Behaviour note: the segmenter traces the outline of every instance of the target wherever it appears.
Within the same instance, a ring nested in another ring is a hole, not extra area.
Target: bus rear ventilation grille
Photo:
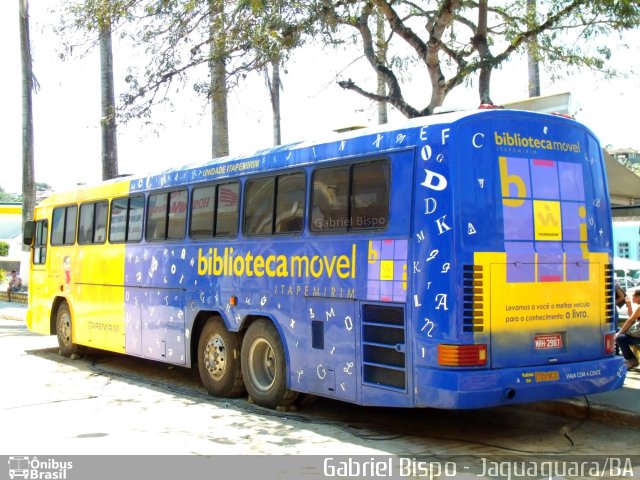
[[[614,298],[615,294],[614,289],[614,274],[613,265],[607,264],[604,269],[604,294],[605,316],[604,323],[614,323],[615,319],[615,311]]]
[[[485,320],[484,313],[485,309],[484,300],[484,278],[483,267],[480,265],[463,265],[463,332],[483,332],[485,328],[484,324]]]

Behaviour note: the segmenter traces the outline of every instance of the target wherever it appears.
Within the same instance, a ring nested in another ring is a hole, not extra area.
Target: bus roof
[[[326,132],[312,139],[270,147],[260,150],[193,163],[180,165],[163,171],[146,173],[139,175],[125,175],[93,185],[83,185],[73,191],[75,199],[94,196],[97,188],[122,182],[131,185],[131,191],[139,191],[167,186],[201,182],[218,178],[228,178],[233,173],[253,173],[290,166],[300,166],[314,163],[314,160],[304,153],[316,148],[339,144],[355,138],[383,135],[390,132],[408,131],[433,125],[451,124],[463,118],[493,112],[512,112],[517,110],[508,110],[500,108],[488,108],[450,112],[406,119],[385,124],[353,129],[345,129],[340,132]],[[43,206],[63,202],[72,192],[56,192],[39,204]],[[550,115],[545,113],[538,113],[524,110],[519,112],[525,115]],[[349,155],[346,153],[340,154],[336,154],[334,158]],[[381,152],[387,148],[380,148]]]

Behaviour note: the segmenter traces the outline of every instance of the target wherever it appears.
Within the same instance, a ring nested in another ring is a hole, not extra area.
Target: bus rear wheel
[[[219,317],[211,317],[206,323],[199,338],[198,347],[198,369],[201,381],[208,393],[214,396],[232,398],[245,392],[240,363],[241,339],[239,334],[227,330],[223,320]]]
[[[60,355],[66,357],[70,357],[77,352],[77,347],[72,340],[72,319],[68,304],[66,302],[62,302],[58,307],[56,314],[56,331],[58,342]]]
[[[247,391],[252,400],[258,405],[269,408],[291,405],[298,396],[298,392],[287,389],[285,352],[278,332],[274,325],[267,319],[259,319],[250,325],[244,337],[242,345],[242,373]]]

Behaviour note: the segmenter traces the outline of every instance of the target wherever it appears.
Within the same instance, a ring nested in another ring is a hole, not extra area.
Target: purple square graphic
[[[392,240],[384,240],[382,242],[380,259],[383,260],[392,260],[394,257],[394,246],[395,242]]]
[[[535,250],[532,242],[505,242],[505,251],[508,253],[521,253],[534,255]]]
[[[586,223],[586,218],[580,217],[580,212],[586,212],[585,205],[582,203],[568,202],[562,202],[561,207],[562,215],[563,239],[567,241],[580,241],[580,225]]]
[[[582,252],[568,252],[566,255],[566,281],[584,281],[589,280],[589,264],[583,257]]]
[[[524,200],[520,206],[515,207],[511,207],[503,204],[504,237],[505,241],[512,240],[534,240],[533,218],[532,203],[530,200]]]
[[[377,262],[368,264],[368,277],[366,277],[370,280],[379,280],[380,278],[380,263],[379,261]]]
[[[394,280],[393,285],[393,300],[396,301],[405,301],[406,299],[406,291],[403,287],[403,283],[401,282],[395,282]]]
[[[378,281],[368,281],[367,284],[367,298],[370,300],[377,300],[379,299],[380,289],[380,282]]]
[[[531,186],[529,168],[529,162],[526,158],[510,157],[506,157],[506,174],[503,178],[501,170],[501,183],[503,186],[507,186],[508,192],[502,191],[502,197],[531,197]],[[522,180],[525,191],[521,191],[520,188],[521,184],[519,180]]]
[[[540,199],[559,199],[558,175],[556,162],[549,160],[541,160],[533,159],[531,161],[532,185],[533,197]]]
[[[380,282],[380,300],[391,300],[393,296],[393,282]]]
[[[545,245],[544,249],[550,252],[554,250],[559,253],[544,253],[539,251],[538,256],[538,282],[559,282],[563,281],[563,255],[561,252],[561,244],[555,243],[549,246]],[[541,245],[540,243],[536,245]]]
[[[406,260],[408,257],[408,241],[406,240],[398,240],[396,241],[395,242],[395,257],[393,257],[397,260]]]
[[[582,166],[583,165],[565,162],[559,162],[558,167],[560,183],[561,198],[563,200],[585,201],[584,180]]]
[[[556,262],[562,260],[563,247],[561,242],[535,242],[535,251],[539,253],[538,261],[541,262],[544,257],[546,261]]]
[[[535,255],[533,251],[529,253],[522,252],[514,253],[507,253],[507,283],[520,282],[535,282]]]

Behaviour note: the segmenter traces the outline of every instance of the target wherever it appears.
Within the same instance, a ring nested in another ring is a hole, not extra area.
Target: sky
[[[80,183],[95,183],[101,180],[100,105],[99,60],[97,50],[83,57],[63,61],[59,57],[62,45],[51,27],[59,20],[49,9],[60,0],[30,1],[31,35],[34,70],[40,89],[33,99],[36,181],[47,183],[57,190],[72,188]],[[294,55],[283,74],[282,110],[282,143],[314,138],[325,132],[351,125],[373,125],[377,120],[376,105],[354,93],[342,90],[335,81],[339,71],[345,77],[357,77],[369,72],[370,67],[363,60],[353,63],[353,56],[341,55],[330,49],[312,46]],[[542,73],[542,94],[546,95],[568,91],[572,93],[572,113],[598,135],[603,146],[640,149],[640,75],[631,71],[632,62],[640,57],[640,31],[627,32],[622,40],[615,35],[603,41],[615,52],[611,63],[628,77],[608,81],[589,73],[565,75],[563,79],[551,81],[549,73]],[[210,159],[210,111],[194,93],[185,91],[174,94],[174,107],[157,109],[152,117],[153,127],[134,122],[118,126],[119,173],[141,174]],[[17,193],[21,192],[21,79],[18,20],[18,1],[0,1],[0,45],[3,61],[3,72],[0,76],[0,111],[3,118],[0,140],[0,185],[6,192]],[[266,148],[272,145],[272,117],[268,94],[263,77],[255,73],[229,94],[230,151],[235,154]],[[497,104],[524,99],[527,95],[527,70],[525,61],[518,59],[494,71],[492,77],[492,100]],[[407,87],[409,99],[420,107],[426,106],[430,91],[419,71]],[[450,93],[445,104],[477,106],[476,89],[459,87]],[[117,95],[128,59],[121,56],[116,41],[114,55]],[[617,48],[622,41],[633,44],[631,51]],[[391,120],[401,119],[401,115],[391,109]]]

